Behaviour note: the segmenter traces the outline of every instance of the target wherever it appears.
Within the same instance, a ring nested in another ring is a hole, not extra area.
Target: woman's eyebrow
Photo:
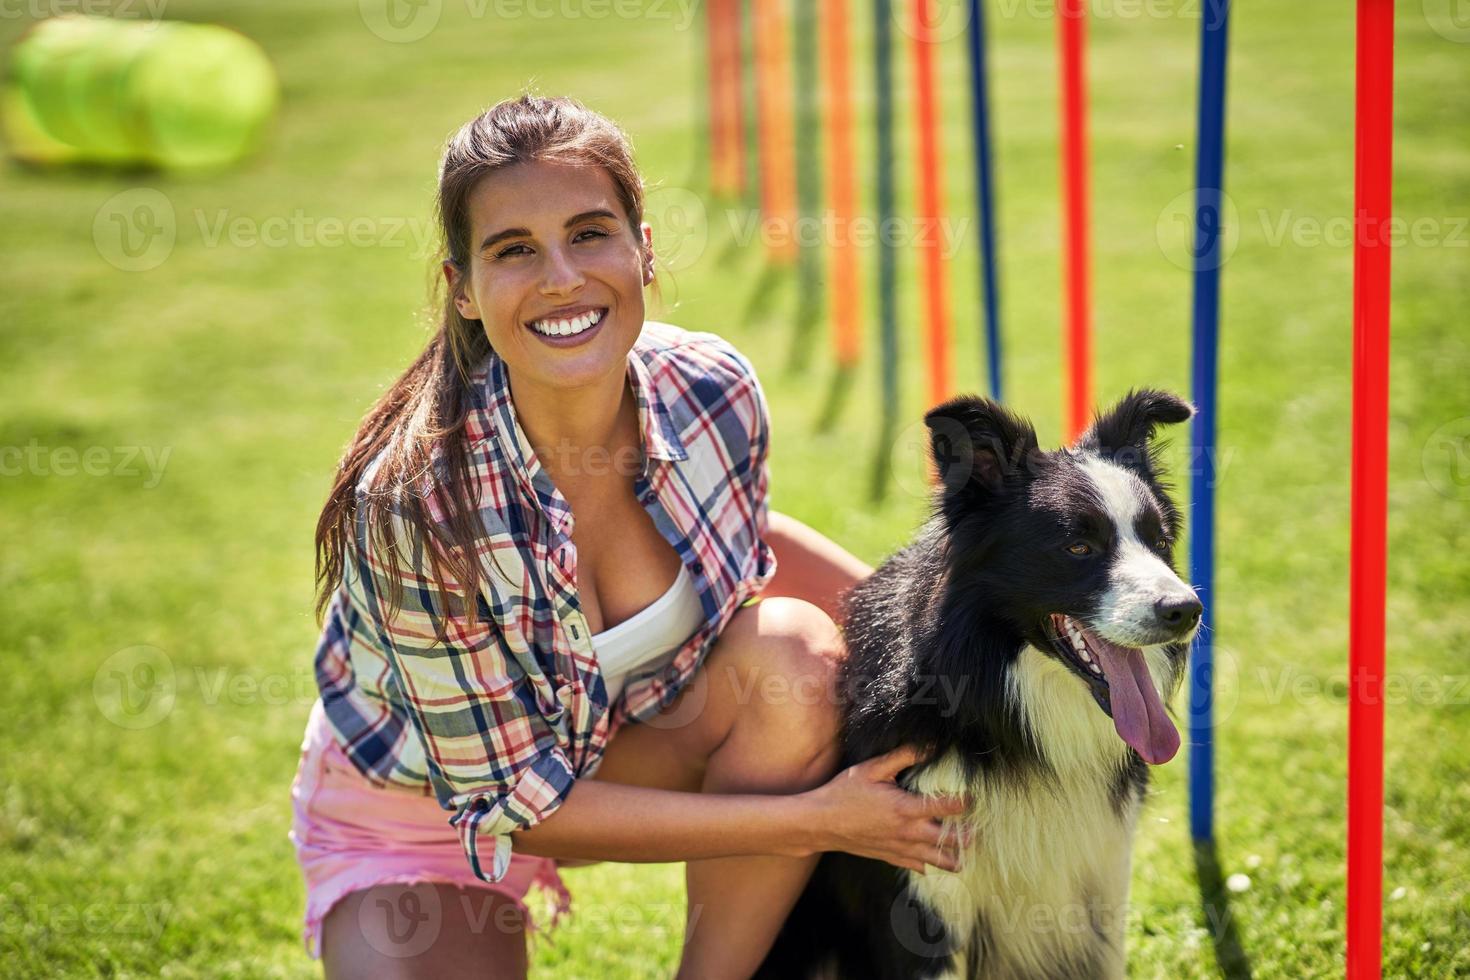
[[[531,237],[531,232],[526,228],[510,228],[487,236],[480,245],[480,250],[484,250],[504,239],[516,237]],[[616,215],[605,209],[593,209],[573,216],[564,223],[564,228],[569,228],[575,224],[588,219],[600,217],[616,220]]]

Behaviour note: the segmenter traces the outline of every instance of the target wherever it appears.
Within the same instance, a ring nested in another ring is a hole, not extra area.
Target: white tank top
[[[628,678],[636,671],[646,674],[661,668],[704,622],[704,614],[694,580],[682,563],[675,581],[661,597],[628,619],[591,637],[606,689],[609,708],[616,703]]]

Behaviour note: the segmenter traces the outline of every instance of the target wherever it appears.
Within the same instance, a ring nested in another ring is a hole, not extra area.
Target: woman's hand
[[[804,794],[815,807],[814,828],[818,836],[818,851],[843,851],[923,873],[926,864],[948,871],[957,871],[961,850],[969,844],[969,836],[944,832],[942,818],[966,813],[970,802],[958,796],[923,797],[906,791],[894,783],[899,772],[925,758],[925,750],[921,746],[907,745],[843,770],[826,784]]]

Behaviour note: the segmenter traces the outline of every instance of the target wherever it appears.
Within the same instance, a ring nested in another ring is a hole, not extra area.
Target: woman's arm
[[[762,595],[800,598],[819,606],[834,620],[839,620],[838,599],[844,591],[873,574],[873,568],[814,529],[788,515],[771,510],[766,540],[777,558],[776,573]]]
[[[829,850],[840,850],[922,872],[926,865],[956,871],[967,828],[946,828],[942,818],[965,814],[974,801],[954,796],[921,796],[904,791],[894,781],[901,771],[921,760],[927,750],[915,745],[907,745],[847,768],[821,787],[792,795],[710,794],[681,792],[584,779],[576,782],[556,810],[528,829],[511,832],[516,851],[558,859],[608,860],[626,863],[669,862],[747,855],[807,856]]]
[[[675,862],[720,857],[756,855],[806,856],[821,850],[809,799],[801,795],[701,794],[626,785],[590,779],[578,780],[556,811],[531,828],[511,833],[517,852],[562,859],[627,862]]]

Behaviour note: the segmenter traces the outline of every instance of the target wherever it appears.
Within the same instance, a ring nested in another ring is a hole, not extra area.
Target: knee
[[[773,596],[740,613],[750,618],[742,625],[742,639],[727,678],[742,715],[755,715],[756,723],[788,742],[799,756],[804,749],[818,767],[836,761],[840,724],[839,671],[847,652],[840,629],[822,609],[800,599]]]
[[[824,610],[804,600],[786,597],[776,597],[761,601],[755,608],[762,611],[759,626],[764,649],[761,665],[767,672],[789,679],[793,687],[794,700],[804,704],[835,706],[832,694],[837,680],[839,666],[847,654],[840,629]]]

